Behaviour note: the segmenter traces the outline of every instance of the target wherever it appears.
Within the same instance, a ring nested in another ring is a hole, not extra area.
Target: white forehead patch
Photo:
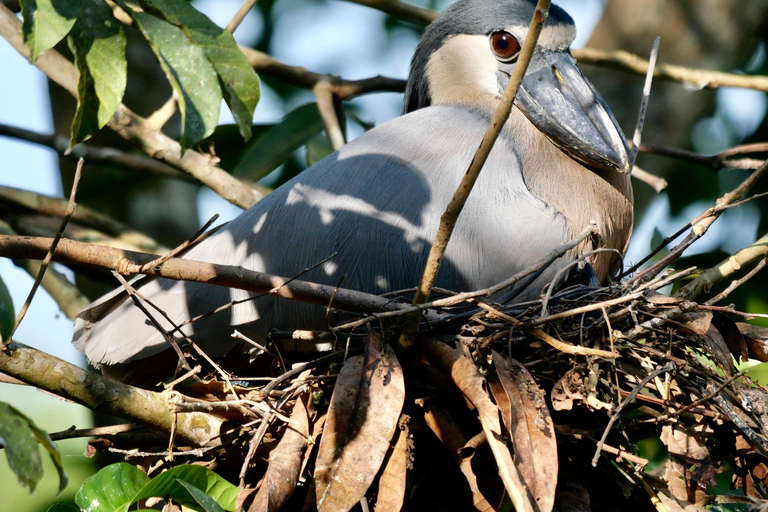
[[[562,51],[568,49],[576,37],[576,29],[575,25],[568,25],[562,24],[560,25],[551,26],[545,25],[543,28],[538,41],[538,45],[553,51]],[[521,45],[523,44],[529,28],[515,27],[505,29],[517,37]]]

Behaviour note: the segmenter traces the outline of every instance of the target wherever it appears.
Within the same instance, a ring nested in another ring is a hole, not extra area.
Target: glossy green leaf
[[[122,100],[127,82],[126,37],[121,24],[113,15],[108,5],[101,0],[81,0],[78,4],[80,9],[77,20],[68,37],[69,46],[75,56],[75,62],[80,75],[78,85],[78,106],[73,122],[70,146],[88,139],[111,119]]]
[[[125,512],[138,498],[139,493],[150,481],[149,477],[144,474],[141,470],[127,463],[116,463],[102,469],[84,483],[76,494],[75,501],[80,508],[92,512]]]
[[[255,182],[267,175],[290,157],[292,153],[323,128],[323,122],[315,102],[297,108],[286,115],[284,119],[267,131],[260,137],[250,143],[242,158],[233,171],[233,175],[239,179],[251,182]]]
[[[59,476],[59,487],[57,491],[57,495],[61,493],[66,487],[68,483],[68,479],[64,471],[63,461],[57,446],[53,442],[47,433],[37,427],[30,421],[30,426],[38,442],[46,451],[54,464]]]
[[[78,10],[76,5],[66,0],[21,0],[20,2],[23,19],[23,30],[24,40],[31,53],[30,60],[34,63],[42,53],[52,48],[68,34],[74,25],[78,14]]]
[[[185,487],[190,494],[205,512],[224,512],[224,509],[212,498],[199,489],[188,483],[182,480],[177,480],[179,484]]]
[[[191,465],[182,465],[171,469],[157,476],[142,489],[136,499],[145,499],[150,497],[169,496],[176,502],[189,507],[199,509],[198,501],[189,492],[186,485],[179,482],[182,481],[200,490],[214,500],[225,510],[234,512],[238,488],[230,483],[214,472],[201,466]]]
[[[202,48],[219,77],[225,101],[231,110],[242,137],[247,141],[251,136],[251,127],[254,111],[259,99],[260,94],[258,77],[245,56],[240,50],[231,34],[214,23],[185,0],[141,0],[141,4],[143,8],[182,29],[191,40]]]
[[[9,341],[14,328],[15,320],[14,305],[9,292],[1,276],[0,279],[0,343],[5,343]]]
[[[217,74],[202,49],[191,41],[181,29],[148,13],[131,11],[132,17],[155,53],[176,95],[183,125],[183,134],[180,142],[183,149],[187,149],[212,133],[217,125],[222,97]]]
[[[31,426],[31,421],[9,404],[0,401],[0,442],[3,446],[9,466],[16,476],[20,484],[32,493],[36,488],[43,475],[42,461],[38,447],[37,438]]]

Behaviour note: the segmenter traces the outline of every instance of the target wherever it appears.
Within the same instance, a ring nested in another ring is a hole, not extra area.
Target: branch
[[[696,163],[706,167],[716,172],[724,168],[731,169],[745,169],[754,170],[758,168],[763,164],[764,160],[760,160],[749,158],[729,159],[732,157],[740,155],[758,153],[764,153],[768,152],[768,143],[751,143],[730,148],[714,155],[701,155],[697,153],[677,148],[673,148],[651,145],[641,145],[639,150],[645,153],[680,159]]]
[[[34,386],[80,404],[92,410],[117,416],[162,432],[169,432],[174,422],[174,415],[170,412],[166,397],[168,392],[158,393],[133,387],[84,370],[72,364],[37,350],[12,342],[0,350],[0,371]],[[209,443],[220,444],[219,433],[224,419],[211,415],[193,412],[176,414],[175,425],[177,436],[192,445],[201,446]]]
[[[149,237],[101,213],[84,206],[79,206],[72,217],[73,222],[90,227],[114,238],[118,244],[125,244],[135,248],[140,251],[161,253],[165,253],[168,249]],[[11,203],[34,211],[43,215],[60,218],[65,215],[68,202],[64,199],[51,197],[28,191],[8,187],[0,186],[0,205],[4,202]]]
[[[175,280],[191,281],[268,294],[278,297],[325,306],[329,306],[346,311],[368,313],[379,311],[389,311],[409,307],[405,304],[394,303],[390,299],[361,292],[286,278],[248,270],[238,266],[220,265],[172,257],[157,267],[147,268],[145,274]],[[141,266],[157,259],[156,255],[147,254],[88,244],[62,239],[53,255],[53,260],[67,264],[81,264],[118,272],[123,275],[139,273]],[[50,246],[51,239],[45,238],[0,235],[0,256],[15,259],[43,259]]]
[[[150,127],[146,120],[121,104],[108,124],[118,135],[135,144],[147,154],[191,175],[228,201],[245,209],[256,203],[263,195],[249,186],[233,177],[217,166],[217,159],[210,155],[205,155],[193,150],[187,150],[181,157],[181,148],[178,142],[168,137],[158,130]],[[50,78],[77,98],[78,73],[74,65],[55,50],[48,50],[34,64]],[[0,36],[4,37],[20,54],[29,59],[30,53],[23,41],[21,21],[6,7],[0,3]]]
[[[730,256],[717,265],[702,272],[698,277],[676,292],[673,296],[685,300],[693,300],[703,293],[708,293],[714,285],[734,274],[744,267],[764,259],[768,253],[768,233],[754,243]]]
[[[192,177],[171,166],[142,154],[125,152],[114,148],[94,146],[81,143],[69,150],[69,138],[54,134],[46,135],[23,129],[6,125],[0,124],[0,135],[14,138],[38,144],[52,149],[61,157],[65,157],[76,161],[84,157],[88,164],[98,164],[116,166],[147,174],[176,179],[183,179],[197,182]]]
[[[62,312],[69,318],[72,319],[91,302],[88,298],[83,295],[76,286],[69,282],[67,278],[53,267],[49,267],[43,277],[41,284],[57,304]],[[42,265],[39,261],[31,260],[17,260],[13,262],[23,269],[33,278],[39,274]],[[0,234],[9,235],[17,235],[17,233],[5,222],[0,219]]]
[[[359,95],[376,92],[403,92],[407,81],[380,76],[358,80],[345,80],[334,76],[314,72],[302,67],[287,65],[262,52],[240,45],[240,50],[245,54],[251,65],[258,73],[271,76],[280,81],[301,88],[312,89],[320,82],[327,82],[331,84],[335,96],[343,101]]]
[[[714,89],[721,87],[734,87],[754,89],[768,92],[768,76],[753,76],[691,68],[670,64],[658,64],[653,77],[662,80],[680,82],[691,84],[699,88]],[[571,49],[574,57],[581,63],[586,63],[608,68],[644,75],[648,69],[649,61],[627,51],[607,51],[591,48]]]
[[[500,133],[508,119],[516,96],[531,58],[543,24],[549,14],[550,0],[538,0],[519,58],[491,122],[460,184],[440,219],[440,224],[412,303],[414,306],[426,302],[428,298],[445,251],[459,216],[480,173]],[[409,346],[413,341],[405,338],[418,330],[420,314],[414,313],[409,315],[400,342],[401,347]]]
[[[426,25],[432,22],[439,14],[433,10],[418,7],[398,0],[348,0],[352,2],[379,10],[398,18],[415,23]]]

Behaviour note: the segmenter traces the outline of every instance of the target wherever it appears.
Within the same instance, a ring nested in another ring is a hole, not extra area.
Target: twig
[[[459,186],[441,217],[439,226],[412,303],[414,306],[427,301],[448,243],[461,212],[478,177],[494,145],[510,114],[516,96],[531,58],[543,24],[549,14],[550,0],[539,0],[537,4],[522,48],[514,69],[493,118],[473,159]],[[398,345],[402,348],[410,346],[413,342],[413,335],[418,329],[420,317],[419,313],[413,313],[408,316]]]
[[[716,172],[723,168],[736,169],[757,169],[763,164],[764,160],[746,159],[729,160],[731,157],[744,154],[761,153],[768,152],[768,143],[754,143],[732,147],[714,155],[702,155],[686,150],[661,146],[649,145],[640,145],[641,152],[684,160],[699,164],[708,168]]]
[[[227,25],[226,30],[231,33],[235,31],[249,12],[257,2],[257,0],[245,0],[236,13]]]
[[[123,433],[139,429],[144,430],[144,427],[129,423],[124,424],[84,429],[76,429],[74,426],[64,431],[50,433],[49,437],[54,441],[77,438],[88,437],[112,436]]]
[[[733,291],[756,275],[761,270],[765,267],[768,262],[768,257],[765,257],[743,277],[732,281],[725,290],[705,302],[705,305],[710,306],[729,296]]]
[[[634,400],[643,387],[660,374],[675,370],[677,367],[674,363],[670,363],[647,374],[625,399],[614,411],[608,423],[605,428],[592,460],[592,466],[596,467],[599,457],[608,434],[616,420],[617,420],[621,411]]]
[[[38,274],[29,293],[16,318],[14,324],[11,334],[8,338],[10,340],[22,321],[42,281],[47,268],[52,259],[53,255],[67,225],[74,212],[76,206],[75,199],[79,182],[81,177],[84,160],[80,159],[76,169],[66,212],[61,221],[59,229],[51,244],[47,253],[40,266]]]
[[[318,109],[323,120],[328,138],[334,150],[341,148],[346,142],[335,107],[334,102],[333,86],[327,81],[321,79],[313,88],[317,101]]]
[[[630,175],[635,164],[641,141],[642,132],[645,121],[648,103],[650,95],[654,69],[655,69],[660,43],[660,37],[657,36],[654,41],[651,52],[644,85],[643,96],[641,102],[635,131],[633,136],[630,157]]]
[[[190,246],[202,236],[219,217],[218,213],[212,216],[194,235],[175,248],[158,258],[141,266],[138,271],[138,273],[145,273],[147,269],[159,266],[169,259],[178,255]]]
[[[651,187],[658,193],[667,188],[668,183],[665,179],[650,173],[635,165],[632,172],[632,178],[634,178],[645,183]]]
[[[707,395],[696,400],[685,406],[670,413],[664,414],[655,418],[654,421],[658,422],[662,422],[674,417],[677,417],[687,412],[692,410],[700,405],[712,400],[724,389],[738,378],[744,377],[744,372],[740,372],[735,374],[727,379],[712,392]]]
[[[675,235],[672,239],[690,226],[694,227],[682,242],[673,248],[665,257],[642,272],[627,280],[628,285],[640,279],[647,279],[656,275],[685,251],[691,245],[705,234],[708,229],[731,204],[740,200],[752,186],[768,172],[768,159],[761,167],[754,172],[732,191],[725,194],[716,201],[716,205],[706,210]],[[630,272],[663,248],[661,244],[647,257],[626,272]]]
[[[661,63],[657,66],[653,76],[658,79],[692,84],[700,88],[715,89],[719,87],[733,87],[746,88],[764,91],[768,91],[768,76],[756,76],[688,68],[681,66]],[[592,48],[571,49],[574,57],[581,63],[587,63],[634,73],[644,75],[648,68],[648,61],[636,55],[623,51],[605,51]]]
[[[419,7],[397,0],[350,0],[348,1],[376,9],[401,19],[425,25],[431,23],[437,17],[437,13],[432,10]]]
[[[765,265],[765,259],[768,255],[768,233],[751,245],[728,257],[717,265],[702,272],[698,277],[676,292],[674,297],[686,300],[693,300],[701,294],[709,292],[714,285],[738,271],[745,266],[750,265],[759,260],[763,260],[761,264]],[[740,283],[733,285],[733,289],[729,287],[728,293],[737,287]],[[744,278],[751,278],[752,273]],[[715,297],[711,300],[716,302]],[[712,304],[708,300],[707,304]]]
[[[264,419],[263,417],[262,422],[258,429],[254,434],[249,443],[249,448],[241,468],[240,475],[240,487],[244,489],[244,479],[251,461],[266,432],[266,431],[270,424],[273,416],[269,414]]]
[[[502,290],[510,287],[524,278],[547,267],[554,261],[581,243],[588,237],[596,232],[596,224],[590,224],[578,235],[570,241],[554,249],[546,256],[533,265],[519,272],[506,280],[491,287],[470,292],[458,293],[436,288],[432,289],[450,295],[449,297],[393,311],[378,313],[333,327],[329,328],[329,332],[333,333],[356,328],[371,322],[394,316],[399,316],[429,309],[455,306],[472,298],[481,297],[488,297]],[[385,296],[401,293],[402,291],[385,294]],[[404,292],[415,292],[414,288]]]
[[[107,125],[123,138],[134,143],[144,152],[192,176],[225,199],[243,208],[248,208],[264,196],[260,192],[233,177],[225,171],[217,166],[218,158],[189,149],[181,156],[181,147],[178,142],[149,126],[146,120],[121,104]],[[53,49],[47,51],[34,64],[51,79],[77,98],[78,73],[74,65]],[[21,21],[4,5],[0,3],[0,36],[4,37],[20,54],[29,60],[30,52],[23,42]]]

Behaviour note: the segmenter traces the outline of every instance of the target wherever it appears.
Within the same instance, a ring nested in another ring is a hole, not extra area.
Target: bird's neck
[[[596,222],[603,247],[612,248],[624,253],[627,247],[633,224],[633,194],[629,176],[615,171],[589,169],[574,160],[556,146],[527,119],[517,108],[513,108],[511,116],[506,126],[522,160],[523,177],[527,186],[532,193],[553,207],[567,218],[572,235],[576,235],[592,221]],[[603,253],[589,259],[601,282],[614,271],[619,259],[610,253]],[[585,252],[593,248],[588,242],[578,252]]]

